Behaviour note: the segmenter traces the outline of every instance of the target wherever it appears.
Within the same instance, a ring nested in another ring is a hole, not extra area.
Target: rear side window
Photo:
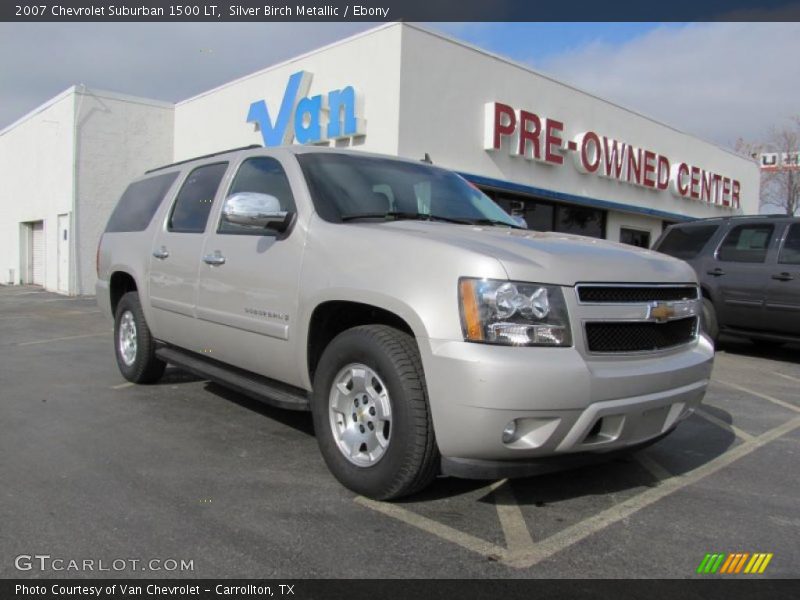
[[[191,172],[182,186],[176,198],[172,213],[169,220],[168,231],[183,233],[200,233],[204,232],[211,208],[221,181],[227,169],[228,163],[216,163],[199,167]]]
[[[759,263],[764,262],[768,250],[774,227],[769,224],[752,224],[735,226],[727,235],[718,252],[718,260],[734,262]]]
[[[107,224],[106,233],[144,231],[148,226],[168,190],[176,179],[178,172],[173,172],[160,175],[132,183],[123,194],[116,206]]]
[[[683,260],[695,258],[718,229],[718,225],[701,225],[703,226],[681,227],[671,229],[664,239],[662,240],[657,249],[658,251]]]
[[[779,263],[783,264],[800,265],[800,224],[792,224],[789,230],[779,257]]]

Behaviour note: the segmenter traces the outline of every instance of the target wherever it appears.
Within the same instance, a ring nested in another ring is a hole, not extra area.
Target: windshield
[[[709,225],[682,227],[673,227],[660,242],[653,248],[657,251],[678,258],[685,260],[689,260],[695,258],[705,246],[708,241],[718,229],[718,224]]]
[[[310,188],[317,213],[326,221],[339,222],[361,219],[410,219],[441,220],[465,224],[494,224],[511,227],[519,227],[506,212],[478,189],[456,174],[440,168],[385,158],[328,153],[309,153],[296,155]]]

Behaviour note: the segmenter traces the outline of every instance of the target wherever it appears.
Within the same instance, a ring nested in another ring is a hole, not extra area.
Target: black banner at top
[[[139,22],[200,21],[212,22],[323,21],[463,21],[561,21],[565,22],[614,21],[800,21],[800,0],[671,0],[667,2],[650,2],[643,0],[571,0],[565,3],[549,0],[212,0],[11,0],[0,3],[0,21],[23,22],[135,21]]]

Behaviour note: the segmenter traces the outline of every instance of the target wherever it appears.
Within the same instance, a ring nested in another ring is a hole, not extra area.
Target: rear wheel
[[[701,323],[703,331],[712,339],[716,345],[719,335],[719,327],[715,309],[713,303],[707,298],[703,296],[702,317]]]
[[[163,374],[166,366],[164,362],[157,358],[155,354],[155,344],[144,316],[137,292],[128,292],[119,301],[115,315],[115,327],[114,332],[116,360],[121,373],[128,380],[135,383],[149,383],[157,381]]]
[[[324,351],[315,374],[312,407],[316,435],[323,457],[332,473],[343,485],[360,494],[379,500],[394,499],[411,494],[427,486],[437,474],[439,457],[435,442],[421,361],[414,339],[406,333],[384,325],[367,325],[347,330],[335,338]]]

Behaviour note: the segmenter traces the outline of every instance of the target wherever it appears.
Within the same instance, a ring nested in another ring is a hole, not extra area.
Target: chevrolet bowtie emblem
[[[660,302],[653,302],[648,305],[648,310],[647,319],[656,321],[657,322],[664,322],[673,318],[676,314],[675,308],[669,304]]]

